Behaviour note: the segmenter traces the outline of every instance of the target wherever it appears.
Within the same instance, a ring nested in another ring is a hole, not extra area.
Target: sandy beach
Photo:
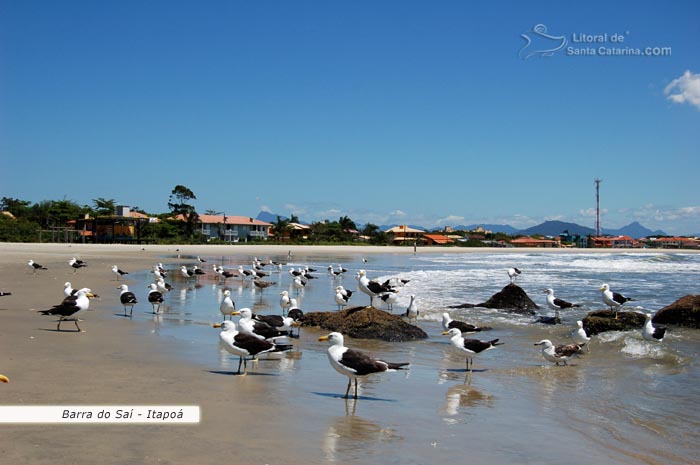
[[[0,290],[13,293],[0,299],[0,373],[9,377],[10,383],[0,385],[0,405],[196,405],[201,407],[202,419],[198,425],[45,425],[0,424],[0,463],[25,464],[71,463],[75,464],[176,463],[325,463],[315,446],[301,441],[295,431],[304,429],[298,409],[286,409],[283,401],[264,397],[266,376],[248,376],[244,382],[232,383],[232,377],[216,375],[210,367],[184,361],[174,353],[184,350],[174,341],[150,335],[147,330],[127,318],[116,318],[111,311],[90,311],[81,325],[86,332],[76,333],[72,322],[63,323],[65,331],[55,332],[55,318],[36,313],[60,302],[64,281],[75,281],[102,296],[91,304],[91,309],[119,308],[116,276],[109,269],[114,264],[125,270],[145,270],[155,263],[180,262],[175,258],[168,260],[163,256],[272,255],[342,252],[346,254],[369,255],[375,253],[414,254],[411,247],[375,247],[229,246],[152,246],[37,244],[0,244]],[[446,248],[442,249],[418,247],[417,253],[458,253],[481,252],[485,249]],[[88,267],[75,274],[66,263],[72,255],[88,262]],[[49,269],[33,274],[26,264],[30,258]],[[536,249],[548,253],[577,253],[575,249]],[[528,252],[524,249],[487,249],[489,253]],[[331,374],[340,390],[344,381]],[[580,252],[593,253],[600,250],[587,249]]]

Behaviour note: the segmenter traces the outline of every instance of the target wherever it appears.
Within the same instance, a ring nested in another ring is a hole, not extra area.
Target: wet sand
[[[399,430],[340,412],[329,420],[327,439],[310,440],[310,425],[316,420],[313,401],[296,401],[293,380],[288,388],[289,398],[280,397],[279,388],[271,389],[268,376],[261,375],[236,378],[212,364],[189,363],[176,355],[184,350],[177,342],[151,335],[144,326],[125,318],[115,318],[113,311],[90,311],[81,326],[86,332],[76,333],[72,322],[63,323],[61,332],[54,331],[56,318],[36,313],[61,301],[64,281],[89,287],[101,296],[90,308],[120,308],[115,287],[119,284],[109,267],[114,264],[125,270],[143,270],[171,255],[250,255],[322,254],[341,249],[337,247],[261,246],[144,246],[106,246],[47,244],[0,244],[0,290],[13,292],[0,300],[0,372],[10,378],[10,383],[0,385],[0,405],[199,405],[203,416],[199,425],[1,425],[0,463],[26,464],[61,463],[214,463],[326,463],[335,459],[332,452],[342,448],[342,438],[349,434],[376,443],[401,442]],[[489,390],[472,389],[456,383],[445,399],[445,409],[451,409],[450,400],[490,408]],[[328,380],[320,384],[317,404],[329,404],[326,393],[344,390],[345,380],[330,371]],[[412,248],[343,247],[345,254],[413,253]],[[402,407],[389,401],[363,405],[346,404],[347,409],[393,409]],[[418,247],[418,253],[466,253],[485,249],[444,248],[434,249]],[[88,269],[73,274],[66,261],[74,255],[88,262]],[[377,456],[378,463],[412,463],[405,453],[394,458]],[[32,274],[26,263],[30,258],[50,269]],[[526,252],[526,249],[487,249],[490,253],[502,251]],[[352,452],[344,451],[343,457],[352,457]],[[411,428],[420,428],[420,418]],[[566,451],[556,451],[563,460]],[[332,400],[334,409],[342,401]],[[405,444],[410,451],[416,444]],[[497,455],[491,463],[500,463]],[[526,456],[520,462],[530,463]]]

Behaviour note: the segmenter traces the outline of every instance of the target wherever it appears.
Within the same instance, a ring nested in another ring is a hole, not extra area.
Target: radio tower
[[[596,193],[596,216],[595,223],[596,237],[600,237],[601,232],[600,219],[600,183],[603,181],[600,179],[595,179]]]

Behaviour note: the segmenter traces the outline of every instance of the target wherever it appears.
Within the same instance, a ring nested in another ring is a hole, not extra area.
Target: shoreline
[[[131,425],[0,424],[4,444],[1,450],[5,461],[16,464],[73,463],[77,464],[168,463],[230,461],[245,463],[310,463],[309,457],[321,458],[311,445],[298,443],[294,425],[303,424],[303,416],[314,412],[285,412],[286,399],[260,398],[270,380],[265,376],[238,378],[219,368],[216,349],[212,349],[211,362],[199,363],[180,356],[188,348],[177,341],[155,334],[145,325],[119,316],[121,309],[116,288],[120,284],[110,269],[113,264],[132,272],[147,270],[156,262],[178,262],[183,260],[162,257],[179,254],[189,261],[196,256],[275,255],[349,254],[413,254],[412,247],[362,246],[217,245],[151,246],[125,245],[0,243],[0,290],[13,293],[0,299],[0,338],[2,350],[0,372],[10,378],[10,384],[0,384],[0,403],[6,405],[197,405],[201,407],[202,419],[198,425]],[[71,322],[63,324],[61,333],[55,331],[55,317],[39,315],[37,311],[61,302],[64,281],[74,281],[75,286],[91,288],[102,297],[92,302],[81,326],[87,332],[76,333]],[[643,249],[561,249],[418,247],[417,254],[474,253],[695,253],[699,251]],[[86,260],[89,268],[73,273],[66,263],[72,255]],[[50,268],[34,275],[26,264],[30,258]],[[211,329],[213,348],[218,333]]]

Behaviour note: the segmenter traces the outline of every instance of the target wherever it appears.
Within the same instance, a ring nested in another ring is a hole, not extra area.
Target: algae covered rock
[[[700,295],[686,295],[658,311],[652,320],[654,323],[675,325],[685,327],[700,329]]]
[[[627,331],[642,328],[645,322],[645,317],[642,313],[636,312],[617,312],[617,320],[615,317],[615,312],[608,310],[601,310],[588,313],[583,320],[584,331],[590,336],[598,334],[608,331]]]
[[[391,342],[399,342],[423,339],[429,337],[421,328],[407,323],[402,317],[371,307],[353,307],[341,311],[325,312],[307,312],[304,317],[303,326],[315,326],[330,331],[336,331],[353,338],[366,339],[378,339]]]
[[[463,304],[455,306],[451,306],[448,308],[470,308],[479,307],[504,310],[515,313],[534,315],[539,307],[535,302],[531,300],[525,291],[516,284],[507,284],[502,290],[495,294],[485,302],[477,304]]]

